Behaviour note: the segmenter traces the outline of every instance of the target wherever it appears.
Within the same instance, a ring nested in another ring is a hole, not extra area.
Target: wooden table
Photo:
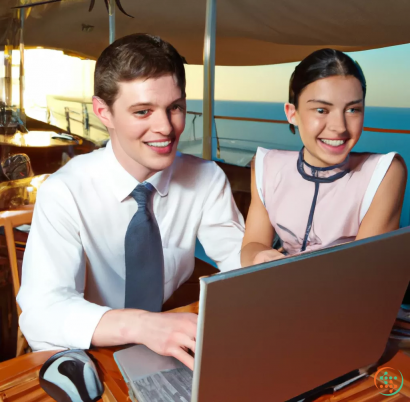
[[[59,351],[47,351],[27,354],[0,364],[0,402],[49,402],[54,401],[40,388],[38,377],[39,371],[46,360]],[[405,381],[402,389],[398,395],[388,397],[380,395],[379,390],[375,387],[373,377],[366,378],[333,394],[320,397],[316,402],[379,402],[388,398],[387,402],[410,401],[410,355],[400,350],[389,362],[383,363],[381,367],[388,366],[400,370],[403,375]],[[105,390],[102,400],[104,402],[130,402],[128,395],[128,389],[114,360],[113,353],[122,347],[115,347],[111,348],[98,348],[89,350],[97,362],[100,375]],[[198,306],[195,302],[193,305],[173,310],[173,312],[197,312]]]

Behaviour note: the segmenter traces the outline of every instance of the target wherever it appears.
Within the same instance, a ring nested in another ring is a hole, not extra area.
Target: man
[[[160,313],[162,304],[193,272],[195,240],[197,236],[208,254],[222,271],[240,267],[240,250],[243,233],[243,219],[234,202],[229,184],[222,170],[213,162],[177,153],[178,140],[184,129],[186,112],[185,87],[185,72],[181,57],[171,45],[156,37],[143,34],[134,34],[118,40],[104,50],[96,64],[95,81],[94,112],[109,131],[110,141],[104,149],[75,158],[53,175],[42,186],[38,195],[30,234],[24,258],[22,284],[17,300],[22,310],[20,326],[33,350],[56,348],[76,348],[87,349],[91,346],[108,346],[135,343],[143,344],[160,354],[174,356],[193,369],[193,359],[188,352],[195,349],[196,314]]]

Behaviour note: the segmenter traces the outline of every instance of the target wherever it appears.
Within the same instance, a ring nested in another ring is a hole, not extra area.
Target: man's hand
[[[196,341],[197,315],[192,313],[154,313],[146,312],[141,315],[141,338],[138,342],[144,344],[149,348],[159,354],[166,356],[172,356],[179,360],[193,371],[194,359],[188,352],[188,350],[195,352]]]
[[[253,265],[255,265],[275,260],[283,258],[285,258],[285,256],[277,250],[275,249],[272,249],[268,250],[264,250],[255,255],[253,262]]]
[[[195,352],[196,341],[197,315],[193,313],[155,313],[134,309],[121,309],[116,310],[111,310],[105,313],[97,326],[92,338],[92,345],[102,347],[130,344],[143,344],[155,352],[162,355],[175,357],[192,370],[194,366],[194,360],[189,351]]]

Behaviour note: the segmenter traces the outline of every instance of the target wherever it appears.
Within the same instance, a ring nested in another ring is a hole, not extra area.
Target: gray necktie
[[[161,311],[163,302],[164,282],[164,262],[162,244],[159,228],[153,212],[153,198],[155,191],[154,187],[149,183],[140,184],[132,191],[131,195],[136,201],[138,205],[138,209],[131,221],[128,227],[125,238],[125,258],[126,272],[125,295],[125,308],[135,308],[155,312]]]

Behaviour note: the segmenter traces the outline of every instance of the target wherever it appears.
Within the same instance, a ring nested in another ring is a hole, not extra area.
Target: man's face
[[[185,126],[186,108],[186,101],[173,75],[166,75],[158,78],[140,79],[129,82],[119,83],[119,91],[111,111],[106,112],[108,124],[114,152],[121,165],[139,181],[145,180],[157,172],[165,169],[171,165],[175,157],[178,143]]]

